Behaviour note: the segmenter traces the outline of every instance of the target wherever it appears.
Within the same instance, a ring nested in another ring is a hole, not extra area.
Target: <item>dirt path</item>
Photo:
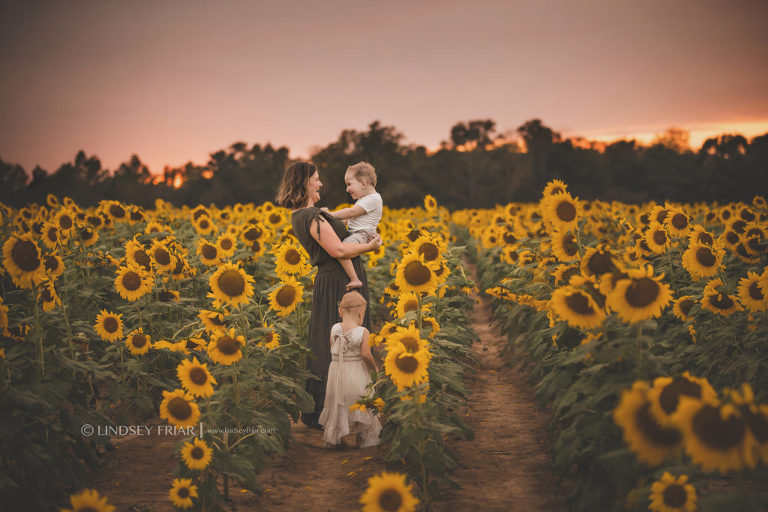
[[[491,327],[492,317],[489,302],[479,301],[472,315],[472,326],[479,338],[472,348],[479,357],[478,373],[464,375],[470,394],[465,419],[475,432],[475,441],[453,441],[451,446],[457,455],[459,466],[453,476],[462,485],[462,489],[449,489],[442,498],[432,504],[432,512],[465,511],[563,511],[562,491],[554,483],[547,443],[547,416],[535,406],[532,390],[517,367],[510,365],[509,358],[501,353],[505,343],[504,337]],[[382,461],[388,446],[363,449],[330,450],[323,447],[322,433],[296,423],[291,428],[295,438],[284,457],[273,457],[258,478],[265,488],[265,494],[260,497],[233,485],[230,490],[230,510],[237,512],[256,510],[286,512],[295,510],[338,511],[359,510],[358,501],[367,484],[367,477],[386,469]],[[177,440],[171,437],[129,438],[116,440],[117,450],[110,458],[94,485],[120,511],[174,511],[168,499],[172,471],[178,461],[173,449]]]
[[[479,359],[478,373],[465,375],[465,381],[471,394],[465,419],[475,433],[475,441],[457,441],[452,446],[457,455],[459,467],[453,476],[462,485],[462,489],[450,490],[434,507],[434,511],[480,511],[526,512],[566,510],[563,499],[564,492],[556,486],[551,466],[547,437],[548,418],[546,412],[539,410],[535,403],[533,391],[518,366],[513,366],[508,355],[501,354],[507,339],[492,327],[493,319],[490,302],[476,299],[472,319],[472,327],[480,339],[471,347]],[[474,275],[475,266],[469,266]]]

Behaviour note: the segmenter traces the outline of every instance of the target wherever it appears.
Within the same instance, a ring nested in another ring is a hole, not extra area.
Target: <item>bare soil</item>
[[[519,367],[510,364],[509,354],[504,354],[505,339],[491,324],[493,320],[489,303],[477,300],[471,325],[479,337],[472,350],[480,357],[478,371],[464,376],[471,394],[464,414],[476,437],[474,441],[453,440],[448,444],[456,454],[459,466],[453,475],[462,488],[447,490],[441,499],[431,504],[431,511],[564,511],[563,490],[557,487],[551,470],[547,430],[547,414],[535,405],[532,391]],[[284,457],[273,457],[258,478],[266,490],[261,497],[234,485],[230,486],[229,508],[234,512],[255,510],[274,511],[314,510],[335,512],[359,509],[359,499],[367,485],[367,477],[386,469],[382,459],[388,450],[387,446],[340,450],[324,448],[321,431],[307,429],[303,424],[294,424],[291,429],[295,439]],[[172,472],[178,460],[174,446],[181,439],[169,436],[115,438],[116,449],[92,485],[120,511],[174,511],[168,498]]]

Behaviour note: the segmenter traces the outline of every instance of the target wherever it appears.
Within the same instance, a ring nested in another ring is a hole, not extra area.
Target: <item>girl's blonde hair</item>
[[[362,306],[363,307],[367,306],[367,302],[363,296],[358,292],[353,290],[348,292],[344,295],[339,303],[339,309],[347,310]]]
[[[377,182],[377,177],[375,169],[369,162],[360,162],[359,163],[349,166],[346,171],[347,173],[351,173],[358,181],[367,180],[371,185],[375,187]]]

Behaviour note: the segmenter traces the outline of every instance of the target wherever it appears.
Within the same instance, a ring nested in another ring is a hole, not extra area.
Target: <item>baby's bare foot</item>
[[[362,286],[362,282],[358,279],[354,279],[349,282],[346,286],[346,290],[348,291],[357,288],[361,288]]]

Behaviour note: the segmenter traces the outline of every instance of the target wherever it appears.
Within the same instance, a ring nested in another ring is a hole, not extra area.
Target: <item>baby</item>
[[[345,208],[329,213],[335,218],[347,221],[348,236],[342,242],[355,243],[366,243],[376,236],[378,224],[382,217],[383,209],[383,201],[380,194],[376,192],[375,187],[377,180],[375,168],[369,162],[360,162],[347,168],[345,175],[346,190],[356,202],[352,207]],[[362,283],[359,279],[350,259],[338,259],[350,280],[346,286],[347,290],[362,287]]]

